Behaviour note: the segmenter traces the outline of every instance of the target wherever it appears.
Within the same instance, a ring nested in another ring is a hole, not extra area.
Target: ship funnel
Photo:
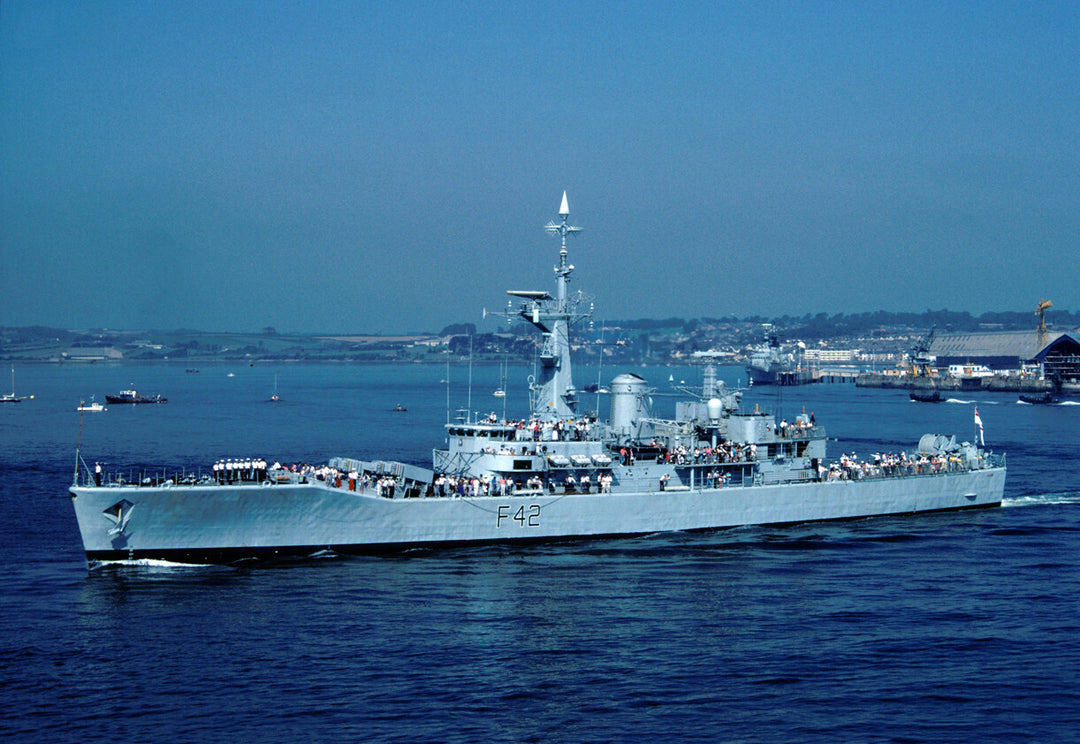
[[[641,421],[649,415],[648,407],[647,384],[643,378],[633,373],[624,373],[613,379],[610,386],[611,399],[611,426],[619,436],[636,436]]]

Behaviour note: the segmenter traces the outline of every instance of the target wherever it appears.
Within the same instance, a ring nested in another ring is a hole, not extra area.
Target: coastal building
[[[815,364],[851,364],[860,361],[862,357],[861,349],[840,349],[818,348],[808,348],[803,351],[803,357],[808,363]]]
[[[1080,339],[1072,334],[1061,334],[1037,353],[1033,360],[1041,365],[1044,377],[1055,382],[1080,381]]]
[[[1046,378],[1063,381],[1080,380],[1080,336],[1070,333],[1060,333],[1050,336],[1044,346],[1040,346],[1038,334],[1031,331],[1015,331],[1011,332],[983,332],[940,334],[934,337],[930,350],[938,368],[981,365],[993,370],[1018,370],[1036,363]]]
[[[120,360],[124,358],[123,352],[119,349],[111,347],[77,347],[69,348],[61,352],[58,360],[62,361],[81,362],[114,361]]]

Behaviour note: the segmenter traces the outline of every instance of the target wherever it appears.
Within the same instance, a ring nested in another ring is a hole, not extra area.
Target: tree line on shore
[[[70,330],[40,326],[0,328],[0,358],[13,359],[78,357],[80,350],[121,349],[123,359],[233,358],[240,357],[391,361],[407,359],[433,362],[433,354],[445,350],[454,355],[531,357],[537,331],[524,321],[497,330],[479,329],[475,323],[454,323],[436,332],[410,334],[406,336],[338,334],[286,334],[269,327],[246,333],[203,332],[187,329],[169,331],[97,329]],[[946,333],[955,332],[1036,330],[1037,318],[1033,312],[986,312],[976,316],[964,311],[928,310],[920,313],[879,311],[875,312],[742,317],[596,320],[574,334],[588,347],[605,346],[608,357],[649,358],[684,355],[695,351],[721,347],[737,349],[761,342],[763,323],[771,323],[782,339],[837,341],[923,335],[930,327]],[[1052,309],[1045,317],[1053,329],[1072,330],[1080,326],[1080,313]]]

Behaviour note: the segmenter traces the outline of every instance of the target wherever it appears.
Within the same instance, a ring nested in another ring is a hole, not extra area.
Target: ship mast
[[[542,420],[555,420],[574,416],[578,403],[572,377],[569,336],[569,323],[580,316],[573,310],[568,288],[570,275],[575,267],[568,263],[567,236],[584,230],[568,223],[569,209],[565,190],[559,212],[560,222],[551,221],[545,228],[550,234],[561,237],[560,261],[554,268],[557,282],[555,298],[546,292],[520,291],[509,290],[508,294],[524,298],[518,314],[544,333],[540,355],[539,377],[530,381],[533,414]]]

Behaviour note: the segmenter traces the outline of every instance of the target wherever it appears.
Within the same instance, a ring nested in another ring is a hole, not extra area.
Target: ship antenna
[[[73,485],[78,485],[79,463],[81,456],[81,444],[82,422],[82,411],[79,411],[79,420],[77,444],[76,450],[75,465],[73,480]]]
[[[600,348],[597,379],[596,404],[597,419],[599,420],[600,406],[600,390],[602,382],[603,354],[603,342],[606,325],[606,321],[603,322],[600,337]]]
[[[466,421],[468,423],[472,423],[471,416],[472,411],[471,407],[472,387],[473,357],[473,333],[469,335],[470,344],[468,378],[467,407],[468,417]]]
[[[583,228],[567,224],[569,213],[567,194],[564,189],[559,214],[561,218],[561,224],[552,220],[544,227],[551,235],[557,235],[561,237],[561,250],[560,254],[564,264],[567,253],[566,242],[567,235],[583,231]]]

